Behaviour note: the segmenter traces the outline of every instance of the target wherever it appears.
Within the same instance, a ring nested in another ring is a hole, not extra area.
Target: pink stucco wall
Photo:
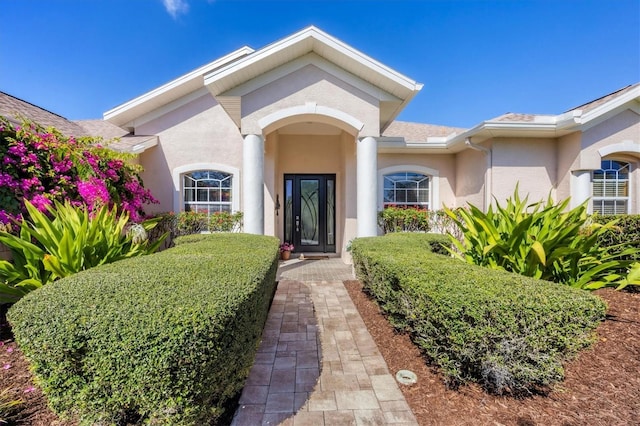
[[[493,160],[492,181],[492,192],[498,201],[502,202],[513,194],[517,183],[518,184],[520,197],[529,196],[529,201],[534,202],[544,200],[550,195],[555,198],[555,187],[557,180],[557,166],[556,143],[554,139],[495,139],[492,145]]]
[[[146,185],[161,204],[151,206],[148,211],[170,211],[174,209],[174,197],[176,196],[172,177],[175,168],[192,164],[204,163],[228,165],[240,169],[242,164],[242,137],[232,121],[211,95],[206,95],[137,127],[136,134],[155,134],[159,136],[159,144],[140,155],[140,160],[145,170],[142,176]]]
[[[359,136],[379,136],[379,103],[377,99],[330,74],[312,65],[307,65],[301,69],[268,84],[242,97],[242,133],[255,133],[260,132],[258,120],[276,111],[287,108],[304,105],[308,102],[314,102],[318,105],[333,108],[343,112],[361,121],[365,125]]]

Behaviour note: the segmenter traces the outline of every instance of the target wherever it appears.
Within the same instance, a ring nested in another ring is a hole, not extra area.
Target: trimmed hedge
[[[383,237],[355,239],[352,245],[352,253],[357,275],[365,287],[377,300],[394,326],[410,332],[414,341],[445,374],[448,384],[454,387],[469,381],[479,382],[489,392],[518,394],[548,390],[548,386],[564,377],[562,363],[594,340],[593,331],[605,315],[606,306],[601,299],[587,292],[506,272],[486,269],[431,252],[430,235],[418,234],[390,234]]]
[[[119,424],[136,423],[181,425],[214,424],[223,413],[225,404],[241,390],[253,362],[275,287],[278,252],[277,238],[242,234],[193,235],[176,241],[176,247],[156,254],[122,261],[85,271],[48,285],[28,295],[10,309],[8,317],[16,337],[53,409],[63,415],[78,416],[83,424]]]

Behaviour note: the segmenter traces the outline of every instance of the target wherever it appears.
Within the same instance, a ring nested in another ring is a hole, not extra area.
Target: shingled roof
[[[409,122],[397,121],[393,121],[382,134],[383,137],[404,137],[406,141],[417,142],[426,142],[429,137],[444,137],[463,132],[467,129],[460,128]]]
[[[77,124],[61,116],[23,100],[3,92],[0,92],[0,115],[18,124],[24,119],[28,119],[45,127],[54,127],[64,134],[70,136],[83,136],[87,135],[86,130]]]
[[[157,136],[132,135],[127,131],[109,122],[102,120],[85,120],[73,121],[23,100],[0,91],[0,115],[19,125],[23,119],[28,119],[46,128],[53,127],[67,136],[83,137],[82,136],[102,137],[109,148],[122,152],[138,152],[157,144]]]
[[[594,100],[576,107],[570,109],[564,112],[580,110],[585,113],[594,109],[601,105],[627,93],[631,91],[640,86],[640,82],[632,85],[629,85],[616,91]]]

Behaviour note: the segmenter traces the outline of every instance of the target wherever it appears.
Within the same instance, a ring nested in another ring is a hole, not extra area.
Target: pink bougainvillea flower
[[[12,353],[14,352],[14,348],[12,347],[7,347],[7,353]]]
[[[30,200],[33,205],[41,212],[45,212],[47,211],[47,207],[51,205],[51,200],[40,194],[39,194],[37,195],[36,195]]]
[[[2,368],[5,370],[7,370],[11,368],[11,364],[7,363],[5,364],[4,364]]]
[[[30,386],[23,390],[25,391],[22,392],[27,393],[34,392],[35,388],[34,386]]]

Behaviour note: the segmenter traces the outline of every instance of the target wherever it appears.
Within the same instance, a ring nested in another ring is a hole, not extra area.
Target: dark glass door
[[[299,174],[297,175],[284,175],[284,181],[285,207],[284,205],[285,240],[294,244],[296,252],[335,252],[335,175],[315,175]]]

